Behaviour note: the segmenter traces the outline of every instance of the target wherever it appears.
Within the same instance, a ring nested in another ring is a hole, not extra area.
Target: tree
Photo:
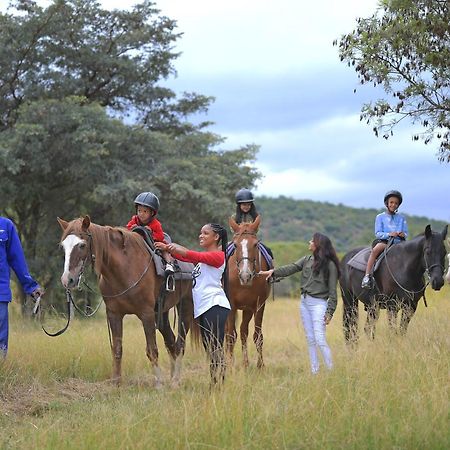
[[[174,43],[181,35],[175,33],[176,22],[159,14],[153,2],[146,0],[134,6],[131,11],[115,10],[111,11],[102,9],[97,1],[85,0],[55,0],[45,9],[32,0],[16,0],[11,2],[7,14],[0,14],[0,131],[12,125],[16,119],[17,110],[23,102],[46,98],[59,99],[74,95],[86,98],[90,102],[95,102],[106,108],[114,115],[122,118],[129,117],[133,122],[142,124],[148,129],[176,134],[191,132],[205,127],[208,122],[194,126],[185,119],[193,113],[206,112],[212,98],[192,93],[185,93],[181,99],[177,99],[173,91],[158,84],[176,73],[173,64],[178,55],[173,50]]]
[[[2,209],[17,225],[32,270],[46,287],[57,283],[62,270],[60,252],[56,244],[61,232],[56,221],[57,215],[69,220],[84,214],[90,214],[94,221],[101,224],[125,225],[134,212],[133,199],[140,191],[151,190],[161,197],[160,218],[171,235],[182,242],[193,244],[200,225],[209,221],[224,222],[231,209],[231,204],[236,186],[250,185],[259,175],[248,163],[252,161],[258,148],[251,146],[229,151],[216,151],[210,148],[218,139],[216,135],[199,132],[174,138],[165,134],[127,125],[116,119],[111,119],[100,105],[91,103],[80,97],[69,97],[63,100],[41,100],[22,105],[19,109],[15,126],[0,133],[0,190],[2,194]]]
[[[252,145],[226,151],[217,149],[224,142],[221,137],[205,130],[207,122],[194,125],[188,121],[192,114],[206,111],[212,98],[188,92],[180,99],[170,90],[160,85],[174,71],[173,62],[177,55],[171,48],[179,35],[174,33],[175,21],[159,16],[151,1],[144,1],[129,11],[104,11],[97,2],[89,0],[55,0],[45,9],[30,0],[11,1],[8,14],[0,14],[0,190],[2,194],[0,209],[16,223],[33,273],[48,288],[59,283],[62,262],[57,244],[60,233],[56,220],[57,216],[69,219],[88,213],[98,224],[125,225],[134,211],[133,200],[138,192],[151,190],[161,197],[160,219],[174,239],[190,244],[194,242],[199,227],[205,222],[214,220],[223,222],[231,210],[235,190],[241,186],[251,186],[260,175],[252,166],[258,147]]]
[[[372,83],[376,86],[381,84],[390,99],[380,99],[375,102],[363,105],[360,119],[375,124],[373,129],[377,137],[380,133],[387,140],[393,133],[393,129],[398,123],[407,118],[414,123],[420,123],[424,129],[423,133],[413,135],[414,140],[423,139],[426,144],[435,139],[440,143],[438,156],[441,161],[450,162],[450,12],[448,0],[382,0],[376,13],[367,19],[358,18],[356,29],[349,34],[342,36],[339,42],[339,53],[342,61],[347,61],[348,65],[354,66],[361,84]]]

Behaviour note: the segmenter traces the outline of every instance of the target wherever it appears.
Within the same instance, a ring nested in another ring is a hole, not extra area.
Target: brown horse
[[[135,314],[142,322],[146,339],[146,353],[152,365],[157,388],[161,386],[161,373],[158,363],[158,350],[156,340],[155,308],[159,294],[166,286],[161,287],[164,280],[156,274],[155,263],[141,236],[124,228],[97,225],[91,222],[89,216],[67,222],[57,218],[63,230],[61,244],[65,252],[64,272],[60,280],[66,289],[71,289],[77,286],[87,265],[92,265],[98,277],[98,284],[106,306],[107,321],[112,335],[112,356],[113,360],[112,379],[118,384],[121,379],[123,317],[127,314]],[[174,385],[179,383],[182,359],[185,347],[185,339],[193,319],[192,284],[190,280],[177,280],[175,292],[167,292],[162,310],[162,319],[159,327],[171,360],[171,380]],[[169,309],[177,307],[179,322],[177,339],[169,324]]]
[[[242,321],[240,327],[240,334],[244,365],[247,368],[249,364],[247,346],[249,323],[253,316],[255,325],[253,338],[258,354],[257,368],[262,368],[264,364],[262,352],[263,344],[262,324],[265,304],[270,292],[270,286],[265,278],[257,275],[260,270],[269,270],[268,264],[260,252],[258,245],[257,231],[260,223],[259,216],[254,222],[237,224],[231,217],[229,223],[234,232],[233,243],[236,249],[228,261],[229,296],[231,311],[228,317],[225,329],[226,337],[226,347],[231,359],[233,358],[233,350],[237,339],[236,324],[236,316],[237,310],[242,310]]]

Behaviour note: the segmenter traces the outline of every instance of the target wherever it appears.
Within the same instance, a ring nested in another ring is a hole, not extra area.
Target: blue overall
[[[8,320],[8,305],[12,298],[12,293],[10,284],[11,272],[12,268],[25,293],[29,295],[39,287],[38,283],[33,279],[29,273],[25,257],[19,237],[15,227],[12,221],[4,217],[0,217],[0,354],[6,355],[8,347],[8,331],[9,327]]]

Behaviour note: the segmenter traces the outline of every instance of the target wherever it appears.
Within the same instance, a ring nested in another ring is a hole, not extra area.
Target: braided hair
[[[226,251],[228,240],[228,236],[227,232],[225,228],[219,224],[215,223],[208,223],[213,232],[219,235],[219,242],[221,245],[221,249],[225,255],[225,268],[222,277],[223,284],[225,293],[228,298],[228,281],[227,264]]]

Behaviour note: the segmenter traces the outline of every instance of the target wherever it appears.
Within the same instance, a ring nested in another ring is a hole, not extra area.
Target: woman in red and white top
[[[217,224],[209,223],[202,227],[199,236],[199,245],[205,250],[201,252],[190,250],[176,243],[165,244],[160,242],[154,244],[161,250],[166,250],[177,259],[196,264],[193,273],[193,284],[194,318],[198,321],[201,331],[203,344],[210,357],[211,382],[223,381],[225,373],[225,362],[223,346],[224,339],[225,323],[229,313],[230,305],[226,293],[226,262],[225,253],[228,239],[225,228]]]

